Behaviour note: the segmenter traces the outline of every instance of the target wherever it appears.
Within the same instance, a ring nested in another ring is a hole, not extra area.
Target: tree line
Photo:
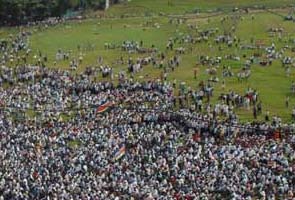
[[[0,25],[15,25],[24,24],[31,21],[41,20],[45,19],[49,17],[59,17],[63,16],[66,12],[73,11],[82,11],[86,9],[104,9],[105,3],[106,0],[0,0]],[[110,0],[111,5],[120,1],[118,0]]]

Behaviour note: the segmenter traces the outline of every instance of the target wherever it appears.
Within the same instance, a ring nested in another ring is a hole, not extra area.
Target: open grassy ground
[[[80,22],[74,21],[44,30],[34,27],[29,29],[34,33],[30,38],[30,45],[33,51],[30,62],[35,62],[33,56],[40,51],[48,56],[49,61],[48,65],[53,66],[57,49],[65,51],[72,50],[71,58],[77,58],[80,53],[77,47],[81,47],[84,60],[78,71],[83,71],[86,66],[95,66],[98,56],[103,56],[105,63],[113,66],[116,73],[122,69],[126,70],[127,66],[114,64],[114,61],[122,56],[126,59],[130,56],[134,58],[147,56],[148,55],[130,54],[119,49],[109,50],[104,49],[104,43],[110,43],[121,45],[124,40],[143,41],[144,47],[150,47],[154,44],[159,50],[173,56],[173,52],[166,51],[167,38],[188,35],[197,36],[197,31],[188,28],[187,24],[197,25],[200,30],[211,28],[219,28],[219,35],[234,24],[237,26],[235,34],[240,39],[242,44],[251,44],[251,39],[255,41],[260,40],[268,47],[273,41],[278,47],[295,45],[288,40],[295,39],[295,23],[282,20],[280,16],[265,12],[254,13],[256,19],[252,20],[252,14],[242,14],[242,19],[237,21],[229,20],[228,24],[221,24],[220,20],[222,16],[213,17],[209,19],[203,18],[195,18],[189,19],[183,24],[170,24],[168,18],[159,16],[149,17],[102,19],[90,19]],[[226,92],[233,90],[243,95],[248,87],[258,89],[264,114],[267,109],[271,115],[279,115],[285,122],[290,121],[292,108],[285,108],[285,96],[290,95],[290,107],[295,106],[295,97],[290,94],[291,81],[295,79],[295,69],[291,68],[291,77],[286,77],[285,71],[282,67],[280,61],[275,61],[272,66],[262,67],[256,64],[251,67],[252,75],[248,81],[238,82],[237,77],[225,78],[226,90],[222,91],[220,84],[215,84],[213,102],[216,102],[221,92]],[[217,56],[222,56],[230,54],[235,54],[241,57],[244,53],[248,59],[254,52],[233,47],[229,48],[224,45],[219,45],[223,50],[219,50],[217,45],[214,45],[213,37],[206,43],[198,43],[194,45],[186,44],[175,45],[193,49],[181,57],[181,66],[167,76],[169,80],[184,81],[195,90],[201,80],[206,81],[209,77],[205,70],[205,66],[198,66],[199,70],[197,81],[193,77],[193,72],[200,55]],[[220,1],[199,1],[198,6],[193,6],[193,0],[181,1],[171,0],[172,6],[168,6],[167,1],[153,1],[133,0],[127,5],[119,5],[111,9],[109,13],[118,12],[126,13],[130,10],[124,10],[124,6],[140,11],[139,7],[144,5],[154,12],[183,13],[196,7],[204,9],[212,9],[221,5]],[[288,4],[292,2],[288,0],[278,1],[265,0],[257,1],[228,1],[222,0],[222,6],[228,7],[237,6],[252,6],[258,4],[268,5],[269,7]],[[218,71],[218,76],[221,81],[221,69],[223,65],[230,65],[236,74],[245,61],[242,57],[241,61],[223,60]],[[150,78],[159,78],[161,70],[148,65],[135,77],[138,78],[148,74]],[[276,37],[269,37],[267,30],[272,27],[284,28],[281,41]],[[241,109],[236,111],[242,120],[252,120],[252,112]],[[16,32],[16,29],[0,29],[0,37],[5,38],[10,33]],[[55,67],[69,70],[69,61],[60,61]],[[95,49],[90,51],[84,50],[88,45],[93,45]],[[287,50],[286,55],[295,56],[291,51]],[[152,25],[156,23],[160,24],[159,29]],[[287,15],[289,9],[281,13]],[[147,27],[147,23],[152,24]],[[259,119],[264,118],[260,115]]]
[[[117,16],[122,15],[130,15],[128,16],[137,15],[144,15],[164,13],[165,14],[174,14],[193,13],[198,12],[227,11],[231,10],[236,7],[243,8],[249,7],[256,8],[267,7],[265,8],[292,7],[289,5],[294,5],[295,3],[293,0],[239,0],[185,0],[148,0],[150,1],[142,0],[131,0],[127,3],[121,4],[114,6],[109,10],[107,14],[111,16],[113,15]]]

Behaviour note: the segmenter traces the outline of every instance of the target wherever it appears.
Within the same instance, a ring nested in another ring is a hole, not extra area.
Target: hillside
[[[148,0],[150,1],[142,0],[129,0],[128,2],[124,2],[120,4],[114,5],[111,8],[108,12],[108,14],[113,15],[143,15],[160,14],[158,13],[167,14],[180,14],[189,13],[206,12],[223,11],[227,11],[231,10],[235,8],[268,8],[289,7],[294,6],[295,2],[292,0],[283,0],[279,1],[275,0],[217,0],[162,0]]]

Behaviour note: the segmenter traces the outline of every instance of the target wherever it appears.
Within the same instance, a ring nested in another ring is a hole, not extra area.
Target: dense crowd
[[[47,68],[48,56],[39,50],[33,56],[29,45],[30,32],[23,31],[15,37],[9,36],[7,40],[0,41],[1,64],[0,71],[0,199],[147,199],[175,199],[180,200],[205,199],[295,199],[295,124],[283,124],[280,118],[275,116],[271,120],[268,111],[263,122],[241,123],[235,112],[237,108],[253,109],[254,120],[262,111],[262,105],[258,91],[249,87],[243,95],[231,90],[225,93],[225,78],[235,76],[230,66],[224,66],[222,70],[222,90],[217,103],[213,105],[211,99],[214,92],[214,86],[219,83],[217,71],[223,59],[240,61],[240,56],[235,55],[217,56],[200,55],[199,62],[211,77],[208,81],[201,81],[195,90],[188,86],[183,82],[178,83],[176,79],[172,82],[167,81],[168,74],[180,67],[181,55],[193,50],[187,46],[177,48],[178,44],[185,45],[206,42],[211,38],[215,44],[226,44],[229,48],[233,46],[242,48],[239,38],[217,34],[219,29],[198,30],[199,38],[186,35],[169,39],[164,53],[153,46],[145,49],[143,42],[126,41],[120,46],[109,43],[105,43],[105,50],[118,48],[129,53],[128,58],[120,57],[116,63],[106,64],[100,55],[97,60],[97,65],[87,67],[83,73],[78,74],[77,70],[83,64],[83,49],[95,49],[91,43],[85,47],[78,45],[78,55],[74,56],[72,50],[59,49],[55,55],[54,68],[60,60],[69,62],[70,71]],[[273,60],[280,59],[288,75],[294,59],[284,56],[284,48],[280,49],[273,44],[263,50],[267,53],[266,59],[261,60],[253,56],[248,59],[237,74],[239,81],[246,79],[251,75],[251,65],[255,63],[262,65],[271,65]],[[137,74],[143,71],[147,64],[162,71],[159,79],[152,79],[147,75],[140,81],[135,79]],[[64,21],[59,19],[53,19],[32,25],[53,26]],[[114,72],[116,65],[125,66],[125,71],[121,67],[119,73]],[[131,53],[145,54],[133,60]],[[28,64],[32,56],[35,62],[34,66]],[[289,97],[286,97],[286,107],[289,107]],[[291,84],[292,91],[295,92],[295,83]],[[197,80],[197,68],[193,74]],[[97,81],[97,77],[102,77],[104,81]],[[291,116],[295,119],[295,108]]]
[[[178,97],[174,96],[172,84],[155,80],[140,82],[126,79],[122,80],[116,85],[110,82],[95,82],[87,75],[72,76],[69,72],[29,66],[2,71],[0,134],[0,199],[168,199],[251,199],[255,198],[266,199],[294,199],[295,183],[294,169],[295,145],[294,127],[277,122],[269,123],[254,123],[240,124],[237,117],[227,115],[220,117],[221,113],[213,114],[213,109],[204,114],[193,109],[187,105],[178,110],[175,102]],[[34,111],[38,117],[34,119],[27,118],[21,123],[10,114],[15,110],[29,115],[29,111]],[[67,114],[69,118],[63,119],[59,116]],[[101,106],[107,104],[106,109],[100,110]],[[10,87],[3,87],[7,81]],[[194,100],[188,102],[194,105]]]

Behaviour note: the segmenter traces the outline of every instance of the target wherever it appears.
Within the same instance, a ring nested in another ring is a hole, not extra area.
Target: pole
[[[34,123],[35,121],[34,125],[35,131],[35,135],[37,132],[37,117],[36,113],[38,112],[33,113],[35,114],[35,118]],[[34,90],[35,92],[35,73],[34,71],[33,80],[33,84]],[[34,101],[34,108],[36,105],[36,101]]]
[[[105,3],[105,9],[106,11],[109,7],[109,0],[106,0]]]

